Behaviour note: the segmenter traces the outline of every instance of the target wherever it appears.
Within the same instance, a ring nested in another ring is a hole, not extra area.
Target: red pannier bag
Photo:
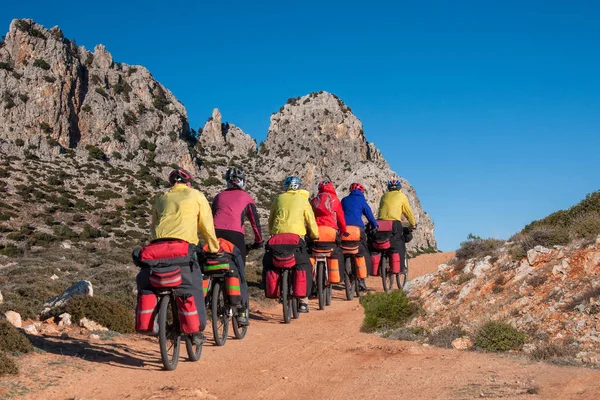
[[[377,220],[378,227],[378,231],[381,232],[392,232],[393,228],[393,222],[395,221],[389,220]]]
[[[272,257],[273,265],[278,268],[291,268],[296,265],[295,254],[296,249],[300,246],[300,237],[295,234],[277,234],[270,238],[267,244],[267,250],[270,251]]]
[[[181,331],[185,334],[194,334],[200,331],[201,329],[199,316],[194,297],[191,293],[184,295],[178,295],[176,298],[179,319]]]
[[[387,250],[391,247],[391,243],[389,239],[385,240],[375,240],[371,242],[373,249],[381,251]]]
[[[279,273],[274,270],[266,271],[265,278],[265,296],[268,298],[276,298],[280,295],[279,278]]]
[[[306,271],[302,270],[295,269],[291,272],[293,272],[293,296],[298,297],[307,297],[307,275]]]
[[[399,253],[392,253],[389,255],[390,271],[391,273],[396,274],[400,273],[401,268],[400,255]]]
[[[373,253],[371,254],[372,268],[372,275],[375,276],[379,275],[379,270],[381,258],[381,254],[379,253]]]
[[[161,289],[162,288],[173,288],[177,287],[182,283],[182,279],[181,270],[179,266],[169,266],[171,267],[156,268],[152,268],[149,278],[150,283],[152,287]]]
[[[152,291],[140,291],[137,300],[136,312],[135,327],[137,333],[157,333],[158,329],[155,325],[157,312],[157,297]]]
[[[161,240],[153,242],[139,249],[134,250],[133,254],[134,262],[141,267],[159,268],[177,265],[178,266],[190,265],[196,246],[185,241],[176,239],[172,240]]]
[[[226,273],[225,280],[226,291],[230,305],[236,307],[241,305],[242,301],[240,282],[240,280],[237,274],[234,270],[231,270]]]

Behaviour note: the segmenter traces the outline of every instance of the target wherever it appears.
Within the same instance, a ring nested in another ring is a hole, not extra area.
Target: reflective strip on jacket
[[[171,238],[183,240],[193,244],[198,244],[199,240],[198,235],[198,230],[207,244],[210,252],[218,252],[219,246],[215,232],[211,208],[206,198],[202,193],[183,184],[176,184],[167,192],[157,198],[152,215],[151,235],[152,239]]]
[[[399,190],[387,191],[381,198],[379,210],[378,219],[383,220],[391,220],[402,221],[402,215],[405,215],[412,227],[416,225],[416,221],[407,197],[406,195]]]
[[[292,233],[304,237],[307,232],[307,227],[311,237],[314,239],[318,238],[318,228],[312,208],[309,202],[309,192],[305,190],[290,190],[277,196],[271,206],[269,221],[269,233],[272,235],[284,233]]]

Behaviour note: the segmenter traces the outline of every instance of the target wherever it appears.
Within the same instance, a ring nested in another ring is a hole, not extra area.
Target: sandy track
[[[398,399],[463,399],[487,397],[513,399],[600,399],[600,372],[588,369],[556,366],[509,357],[426,347],[417,343],[393,341],[360,332],[363,312],[357,300],[349,302],[342,299],[343,291],[336,290],[332,306],[323,311],[318,311],[313,301],[311,311],[288,325],[281,324],[281,307],[268,307],[256,310],[247,337],[241,341],[230,339],[223,348],[206,344],[201,360],[196,363],[182,361],[175,372],[162,371],[159,364],[158,345],[154,339],[120,338],[106,342],[70,341],[48,338],[59,343],[50,353],[25,357],[22,377],[0,380],[0,395],[23,393],[27,399],[168,399],[172,398],[241,399],[344,399],[367,398]],[[411,263],[411,268],[429,271],[437,267],[430,262],[446,261],[442,255],[428,255]],[[370,278],[370,287],[380,287],[380,279]],[[66,356],[59,353],[79,351],[79,357]]]

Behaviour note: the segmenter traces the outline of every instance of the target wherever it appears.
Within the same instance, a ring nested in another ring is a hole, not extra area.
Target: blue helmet
[[[301,180],[298,177],[294,176],[289,176],[284,180],[283,184],[283,188],[285,191],[292,190],[298,190],[302,184]]]
[[[402,182],[398,179],[390,179],[387,184],[388,190],[392,191],[395,190],[400,190],[402,186],[401,183]]]

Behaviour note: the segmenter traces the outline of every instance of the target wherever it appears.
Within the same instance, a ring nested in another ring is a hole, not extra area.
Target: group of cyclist
[[[225,177],[227,188],[215,196],[212,206],[201,192],[192,188],[192,174],[184,169],[178,167],[169,174],[168,180],[171,187],[167,192],[157,198],[152,214],[151,235],[153,243],[173,239],[187,242],[193,246],[199,242],[198,231],[205,243],[203,257],[227,257],[240,278],[242,302],[238,310],[237,322],[242,326],[250,324],[246,313],[248,302],[248,287],[245,275],[246,251],[244,223],[248,218],[254,234],[254,242],[249,248],[261,248],[264,244],[259,217],[253,197],[245,191],[246,179],[244,171],[238,168],[228,168]],[[378,229],[378,220],[393,221],[394,227],[390,242],[404,261],[406,256],[401,222],[404,215],[412,228],[416,228],[416,222],[407,198],[401,191],[401,182],[397,179],[388,180],[388,191],[382,196],[377,220],[365,198],[365,187],[359,183],[350,184],[350,193],[340,201],[333,184],[328,178],[318,184],[318,192],[312,200],[308,191],[303,189],[301,180],[295,176],[289,176],[283,181],[283,192],[276,196],[271,206],[268,222],[269,235],[292,234],[301,238],[295,253],[295,269],[306,273],[308,277],[313,276],[309,250],[310,243],[319,240],[319,227],[325,226],[334,229],[339,239],[349,237],[351,229],[360,230],[359,257],[364,257],[369,275],[373,270],[367,238],[367,230],[374,231]],[[182,282],[177,290],[188,296],[193,296],[200,321],[200,331],[193,338],[198,344],[205,340],[202,332],[207,324],[202,282],[203,278],[199,257],[195,253],[191,265],[181,269]],[[137,278],[138,292],[151,290],[148,271],[142,269]],[[308,296],[312,291],[312,279],[306,279],[306,296],[300,298],[298,312],[309,312]],[[274,268],[272,259],[266,252],[263,261],[263,283],[266,272]],[[333,252],[343,265],[343,254],[337,247]],[[360,284],[361,290],[368,290],[362,278]],[[363,221],[364,216],[367,220],[367,226]]]

